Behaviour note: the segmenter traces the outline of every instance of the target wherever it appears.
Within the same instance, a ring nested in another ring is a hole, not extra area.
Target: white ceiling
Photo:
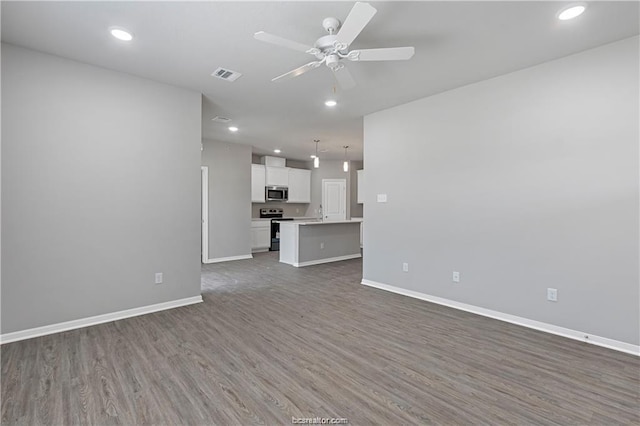
[[[272,78],[312,60],[310,55],[253,40],[253,33],[262,30],[310,45],[325,33],[321,25],[323,18],[333,15],[343,21],[354,2],[4,2],[2,6],[2,41],[203,92],[203,138],[253,145],[255,154],[272,153],[273,148],[281,148],[284,157],[305,160],[316,149],[312,139],[321,139],[320,148],[329,150],[323,157],[338,159],[344,155],[343,145],[348,145],[351,159],[362,158],[363,115],[453,88],[499,75],[638,34],[639,30],[638,2],[591,2],[583,15],[573,21],[558,21],[555,13],[569,2],[370,2],[379,11],[353,44],[353,48],[416,46],[415,56],[410,61],[346,63],[358,84],[353,90],[333,92],[335,83],[329,70],[322,67],[294,79],[272,84]],[[219,66],[240,72],[244,75],[233,84],[209,76]],[[121,26],[133,32],[136,38],[130,43],[118,42],[106,30],[111,26]],[[215,115],[228,116],[241,130],[233,135],[225,125],[210,122]],[[329,109],[322,104],[329,98],[337,98],[338,107]]]

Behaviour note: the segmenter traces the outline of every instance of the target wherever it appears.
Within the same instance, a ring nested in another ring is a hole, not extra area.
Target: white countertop
[[[317,220],[317,217],[290,217],[286,216],[288,217],[283,217],[283,219],[304,220]]]
[[[317,218],[315,217],[284,217],[281,219],[285,219],[302,220],[317,220]],[[270,221],[273,219],[280,219],[278,218],[253,218],[250,220],[255,221]]]
[[[362,220],[355,220],[333,221],[320,221],[316,220],[302,221],[295,220],[293,221],[283,221],[278,223],[285,224],[298,225],[302,226],[313,225],[325,225],[353,223],[358,223]]]

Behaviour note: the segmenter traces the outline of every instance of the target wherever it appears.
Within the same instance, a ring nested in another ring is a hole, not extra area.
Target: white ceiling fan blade
[[[342,89],[349,89],[355,87],[356,83],[351,74],[347,68],[343,66],[343,67],[337,70],[333,71],[335,78]]]
[[[259,31],[254,34],[254,38],[261,41],[292,49],[300,51],[305,52],[305,53],[312,49],[312,47],[271,34],[267,33],[263,31]]]
[[[350,45],[360,33],[376,13],[376,9],[367,3],[357,2],[353,7],[341,27],[337,35],[338,42]]]
[[[397,47],[395,48],[385,48],[369,49],[355,50],[350,52],[348,58],[353,61],[378,61],[401,60],[407,60],[413,57],[415,51],[414,47]]]
[[[276,77],[271,80],[274,82],[279,81],[283,79],[293,78],[305,73],[310,70],[318,67],[323,61],[314,61],[281,75]]]

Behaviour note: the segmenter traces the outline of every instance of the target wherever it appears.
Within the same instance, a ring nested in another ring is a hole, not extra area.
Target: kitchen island
[[[300,267],[357,258],[361,257],[360,244],[360,221],[315,221],[284,221],[280,223],[280,262]]]

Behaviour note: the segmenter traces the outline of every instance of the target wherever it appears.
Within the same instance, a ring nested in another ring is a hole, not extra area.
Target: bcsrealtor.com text
[[[349,423],[348,419],[344,418],[315,417],[303,418],[292,417],[291,424],[313,424],[311,425],[320,424],[347,424]]]

